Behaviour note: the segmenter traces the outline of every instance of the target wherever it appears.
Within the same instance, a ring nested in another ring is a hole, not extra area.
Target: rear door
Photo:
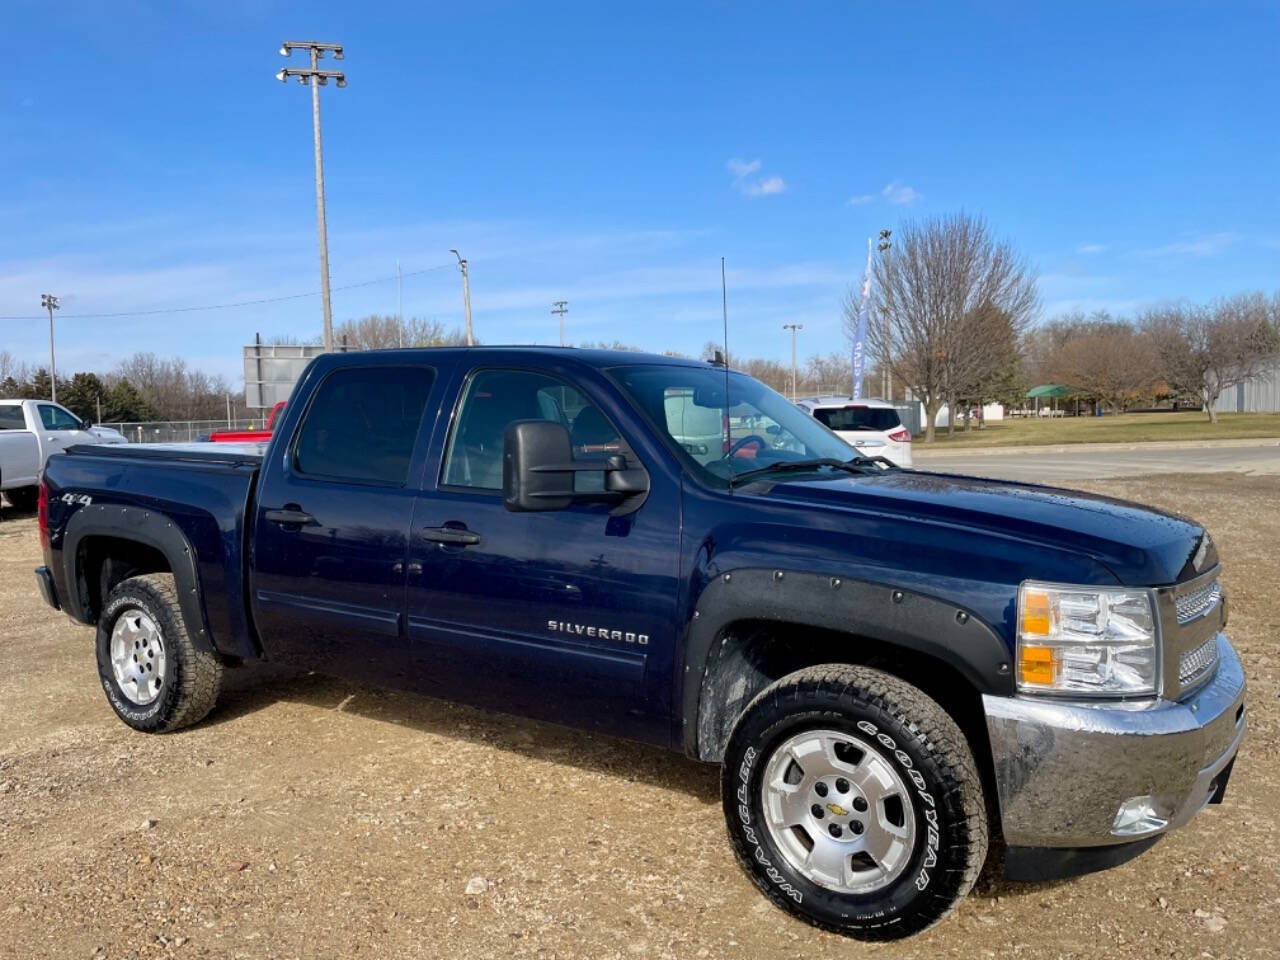
[[[38,439],[34,431],[28,431],[22,403],[0,404],[0,482],[5,490],[31,485],[37,482],[41,464]]]
[[[409,478],[419,476],[444,379],[437,363],[409,363],[393,356],[329,370],[311,392],[304,410],[287,415],[281,429],[290,431],[269,448],[255,508],[251,559],[254,612],[264,648],[270,657],[328,672],[396,684],[401,667],[406,547],[417,491]]]

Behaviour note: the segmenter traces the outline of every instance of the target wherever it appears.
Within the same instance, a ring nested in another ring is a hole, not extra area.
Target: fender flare
[[[68,595],[65,599],[66,613],[81,623],[92,623],[86,603],[88,584],[84,582],[79,565],[81,544],[87,537],[104,536],[137,542],[155,549],[166,558],[176,583],[180,608],[191,639],[199,647],[210,652],[217,652],[209,634],[194,551],[187,537],[173,521],[162,513],[135,506],[93,504],[82,507],[71,516],[65,527],[62,559]]]
[[[866,636],[901,650],[925,654],[952,667],[980,693],[1010,696],[1014,690],[1010,650],[995,630],[965,607],[927,595],[880,583],[835,576],[770,569],[748,568],[720,574],[701,593],[690,623],[684,654],[683,685],[680,700],[683,748],[693,758],[708,756],[700,728],[709,679],[719,651],[713,647],[727,625],[738,620],[773,621]]]

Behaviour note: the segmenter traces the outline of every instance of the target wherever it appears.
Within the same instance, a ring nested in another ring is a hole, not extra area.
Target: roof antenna
[[[727,288],[725,266],[725,259],[722,255],[721,261],[722,285],[723,351],[723,361],[725,381],[724,402],[724,427],[725,431],[724,454],[728,453],[732,446],[732,442],[729,413],[730,409],[729,390],[729,354],[727,340]],[[729,491],[732,492],[732,484]]]

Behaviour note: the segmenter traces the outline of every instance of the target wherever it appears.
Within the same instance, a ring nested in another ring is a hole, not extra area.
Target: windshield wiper
[[[749,480],[771,473],[810,470],[825,467],[842,470],[854,474],[864,474],[868,472],[878,472],[884,468],[880,465],[884,458],[872,458],[858,456],[846,461],[833,458],[819,458],[791,461],[780,461],[735,475],[728,480],[731,488]]]

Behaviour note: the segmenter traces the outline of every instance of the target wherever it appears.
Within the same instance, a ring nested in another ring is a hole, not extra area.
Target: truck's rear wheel
[[[752,701],[734,728],[725,755],[721,793],[734,852],[757,886],[776,904],[817,926],[865,940],[892,940],[916,933],[942,918],[972,887],[987,853],[987,824],[980,779],[965,737],[948,714],[918,688],[878,670],[845,665],[827,665],[801,670],[774,683]]]
[[[34,511],[37,505],[39,489],[36,485],[16,488],[6,491],[5,495],[15,509],[24,512]]]
[[[124,580],[111,591],[99,620],[96,644],[99,675],[108,700],[118,716],[129,726],[144,732],[166,732],[196,723],[207,715],[215,704],[221,684],[222,664],[215,655],[193,645],[182,617],[172,574],[149,574]]]

